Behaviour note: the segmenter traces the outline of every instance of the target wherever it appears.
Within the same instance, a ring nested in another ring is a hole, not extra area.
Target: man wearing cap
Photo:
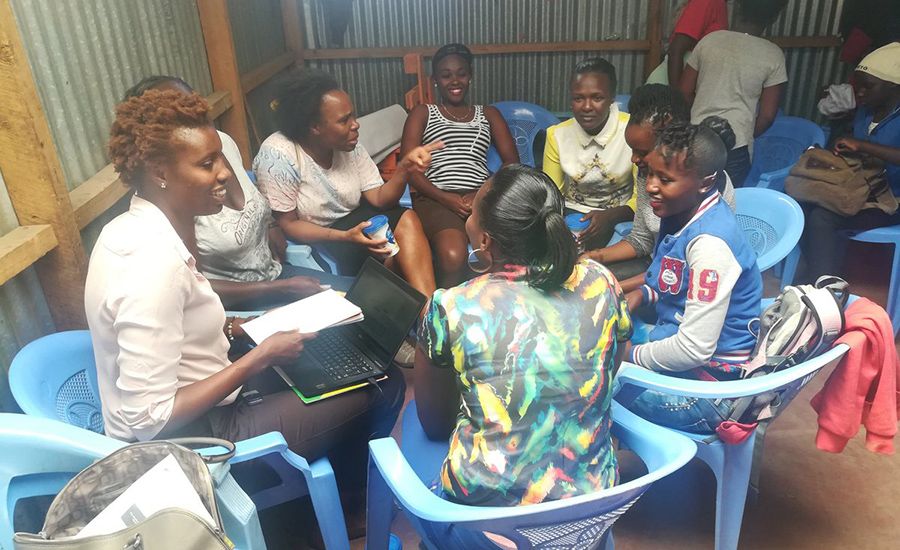
[[[842,137],[835,142],[834,149],[835,154],[851,156],[867,156],[881,160],[885,165],[886,178],[895,196],[900,197],[900,42],[893,42],[874,51],[864,58],[855,69],[854,86],[858,108],[854,119],[852,136]],[[877,208],[867,208],[852,216],[845,217],[820,207],[814,207],[808,212],[802,244],[808,267],[806,279],[814,282],[820,275],[840,273],[842,257],[835,244],[836,232],[840,230],[862,230],[900,224],[900,212],[887,213]]]

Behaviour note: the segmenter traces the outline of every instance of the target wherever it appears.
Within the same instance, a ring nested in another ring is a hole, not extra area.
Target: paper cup
[[[590,223],[589,221],[580,221],[584,214],[576,212],[575,213],[571,213],[565,216],[565,222],[570,231],[577,242],[582,233],[589,227]],[[578,246],[579,252],[583,252],[581,244]]]
[[[383,215],[377,215],[369,219],[370,225],[362,231],[369,239],[385,239],[389,242],[384,247],[390,249],[390,253],[388,257],[392,257],[398,253],[400,249],[391,230],[387,216]]]

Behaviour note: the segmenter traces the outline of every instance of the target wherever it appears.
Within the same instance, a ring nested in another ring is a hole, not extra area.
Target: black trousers
[[[842,267],[844,248],[840,245],[838,232],[844,230],[863,230],[900,224],[900,212],[890,215],[878,209],[872,208],[863,210],[853,216],[846,217],[816,205],[804,203],[802,205],[806,218],[804,230],[800,243],[807,268],[801,282],[812,283],[821,275],[842,275]]]
[[[728,174],[734,187],[738,188],[743,186],[751,168],[751,161],[748,146],[734,148],[728,152],[727,160],[725,170]]]

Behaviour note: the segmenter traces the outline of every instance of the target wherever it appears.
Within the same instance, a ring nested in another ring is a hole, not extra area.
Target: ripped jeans
[[[630,411],[651,422],[658,425],[686,432],[697,434],[713,434],[720,423],[727,419],[731,411],[731,400],[725,399],[712,399],[678,396],[652,390],[646,390],[641,393],[629,404],[623,403]]]

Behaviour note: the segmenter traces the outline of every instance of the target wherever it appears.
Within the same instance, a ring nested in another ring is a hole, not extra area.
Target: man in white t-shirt
[[[732,30],[722,30],[708,34],[699,42],[688,60],[679,87],[692,106],[691,113],[692,123],[696,124],[713,114],[728,120],[736,136],[736,145],[729,153],[726,169],[735,187],[741,187],[750,169],[753,139],[767,130],[774,120],[787,78],[784,53],[777,45],[759,36],[767,26],[774,22],[786,5],[787,0],[739,0],[736,4],[736,20]]]

